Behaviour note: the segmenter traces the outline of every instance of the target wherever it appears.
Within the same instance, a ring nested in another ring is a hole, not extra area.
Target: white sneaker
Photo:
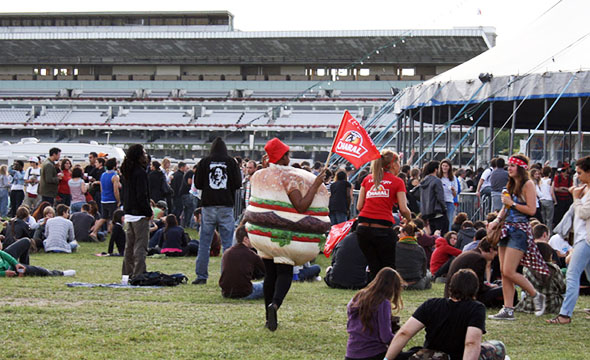
[[[63,271],[63,276],[68,276],[72,277],[76,275],[76,271],[74,270],[67,270]]]
[[[504,360],[511,360],[509,356],[507,355],[505,355]]]
[[[504,307],[502,307],[502,308],[497,314],[488,316],[488,319],[493,320],[507,320],[511,321],[515,320],[514,314],[514,310]]]
[[[541,316],[544,314],[546,306],[546,296],[538,291],[536,295],[533,299],[533,303],[535,308],[535,315],[537,316]]]
[[[321,282],[322,278],[321,276],[316,276],[314,280],[315,281],[319,282],[320,280]]]

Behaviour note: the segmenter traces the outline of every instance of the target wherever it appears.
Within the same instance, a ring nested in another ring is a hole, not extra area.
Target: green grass
[[[68,288],[65,284],[72,281],[107,283],[120,282],[122,257],[97,257],[92,254],[107,250],[107,243],[82,243],[80,251],[74,254],[33,254],[31,263],[53,269],[76,269],[76,278],[0,278],[1,299],[0,303],[1,359],[175,359],[179,358],[206,359],[340,359],[344,357],[347,338],[346,327],[346,305],[355,291],[330,289],[323,282],[307,283],[294,283],[279,313],[279,329],[273,333],[264,328],[264,310],[262,301],[229,300],[222,297],[218,285],[220,258],[211,258],[209,282],[203,286],[183,285],[172,288],[148,289]],[[543,323],[550,315],[537,318],[533,315],[519,313],[517,321],[508,323],[488,321],[486,339],[498,339],[504,342],[512,359],[587,359],[590,348],[587,333],[590,322],[579,310],[590,305],[589,297],[580,297],[572,325],[566,326],[550,326]],[[148,270],[159,270],[166,273],[183,272],[194,280],[194,258],[147,259]],[[400,314],[404,322],[425,299],[442,295],[442,284],[435,284],[432,290],[420,292],[407,291],[403,295],[405,307]],[[329,262],[322,254],[317,260],[324,270]],[[422,334],[410,343],[418,346],[424,340]]]

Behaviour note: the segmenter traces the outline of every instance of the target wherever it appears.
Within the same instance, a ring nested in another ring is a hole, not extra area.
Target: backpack
[[[129,284],[137,286],[175,286],[183,283],[185,284],[188,282],[188,278],[184,274],[180,273],[169,275],[157,271],[153,272],[146,272],[138,275],[129,280]]]

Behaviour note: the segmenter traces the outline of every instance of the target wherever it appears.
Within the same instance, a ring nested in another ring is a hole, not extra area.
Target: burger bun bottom
[[[252,234],[249,234],[249,238],[252,245],[258,252],[259,256],[265,259],[274,259],[274,263],[296,266],[300,266],[309,261],[313,260],[319,253],[319,246],[317,242],[309,242],[291,241],[288,245],[280,246],[278,242],[271,241],[271,237]]]

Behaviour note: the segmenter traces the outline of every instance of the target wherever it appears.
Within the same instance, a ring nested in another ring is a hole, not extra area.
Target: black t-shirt
[[[191,169],[184,174],[182,182],[180,189],[180,195],[190,194],[189,193],[191,186],[188,182],[189,179],[193,180],[194,173]]]
[[[344,180],[340,180],[335,182],[330,185],[330,191],[329,208],[330,212],[338,212],[347,213],[348,209],[347,198],[351,185],[348,181]]]
[[[466,332],[468,327],[475,327],[481,329],[485,334],[485,322],[486,310],[484,305],[480,302],[471,300],[455,302],[450,299],[436,298],[428,300],[419,307],[412,316],[425,325],[426,334],[425,338],[424,347],[429,349],[442,351],[450,355],[451,360],[461,360],[463,356]]]
[[[77,212],[72,214],[70,218],[73,224],[74,230],[75,240],[85,242],[90,241],[89,236],[90,230],[92,226],[95,222],[95,218],[91,215],[85,212]]]

